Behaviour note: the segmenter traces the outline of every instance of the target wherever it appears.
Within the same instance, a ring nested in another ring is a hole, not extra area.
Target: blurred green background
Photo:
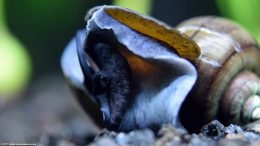
[[[95,5],[112,4],[122,5],[153,16],[174,26],[182,21],[191,17],[202,15],[218,15],[227,17],[235,20],[245,27],[260,41],[260,15],[259,11],[260,5],[260,0],[202,0],[198,1],[190,0],[107,0],[43,0],[39,1],[33,0],[0,0],[0,47],[0,77],[0,94],[12,96],[23,91],[28,82],[31,83],[36,80],[47,74],[59,74],[61,77],[60,62],[60,57],[64,48],[70,40],[75,34],[76,30],[80,29],[85,27],[84,16],[87,10]],[[11,47],[20,49],[9,49],[3,44],[10,44]],[[5,92],[12,93],[7,95]]]

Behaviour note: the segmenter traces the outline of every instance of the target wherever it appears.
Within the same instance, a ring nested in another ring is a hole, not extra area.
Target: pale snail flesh
[[[252,37],[239,26],[223,18],[211,17],[194,18],[184,22],[175,29],[159,21],[130,10],[116,6],[102,6],[91,9],[86,16],[87,25],[85,30],[79,31],[75,37],[66,48],[62,56],[61,64],[64,75],[78,95],[83,107],[102,123],[95,113],[102,111],[103,118],[105,125],[113,130],[124,131],[140,128],[149,128],[156,129],[163,124],[170,123],[178,128],[183,126],[189,130],[194,130],[213,119],[218,118],[227,123],[233,122],[240,124],[246,123],[259,118],[259,113],[255,112],[260,105],[258,94],[260,90],[259,79],[260,68],[259,47]],[[245,83],[249,86],[239,86],[238,83]],[[188,122],[195,123],[194,126],[189,126]],[[238,90],[246,91],[238,95]]]

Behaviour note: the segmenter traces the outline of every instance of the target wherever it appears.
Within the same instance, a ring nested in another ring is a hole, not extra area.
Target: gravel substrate
[[[149,129],[133,131],[129,133],[121,133],[109,132],[105,130],[95,137],[94,141],[89,144],[89,146],[103,146],[107,145],[114,146],[173,146],[177,145],[188,146],[209,146],[207,145],[216,146],[242,146],[246,145],[255,146],[260,145],[260,141],[259,124],[260,122],[257,122],[248,127],[243,129],[240,127],[235,125],[231,125],[226,127],[216,120],[214,120],[202,128],[200,133],[196,134],[188,134],[185,130],[181,129],[177,129],[169,125],[164,125],[159,131],[155,133]]]

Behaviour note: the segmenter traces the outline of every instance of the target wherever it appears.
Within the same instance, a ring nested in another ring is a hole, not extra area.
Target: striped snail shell
[[[209,16],[207,17],[198,17],[182,22],[176,29],[189,36],[200,46],[202,55],[193,62],[197,69],[198,73],[198,78],[182,109],[183,123],[192,120],[194,125],[189,124],[189,129],[197,128],[215,118],[220,119],[223,123],[228,124],[232,123],[242,125],[255,120],[259,119],[260,101],[260,82],[259,78],[260,72],[260,61],[259,46],[254,38],[243,28],[237,24],[229,20],[218,17]]]
[[[193,18],[182,23],[175,29],[153,18],[145,16],[131,10],[115,6],[102,6],[91,9],[85,18],[87,22],[86,30],[80,31],[64,51],[61,62],[63,72],[73,89],[77,91],[78,98],[85,109],[89,112],[93,112],[92,117],[101,123],[97,115],[102,115],[105,125],[113,130],[126,131],[138,128],[148,128],[156,129],[167,122],[179,127],[183,126],[189,130],[195,130],[205,123],[217,118],[226,123],[233,123],[244,124],[259,118],[258,108],[259,104],[259,80],[258,76],[260,71],[259,47],[252,37],[239,26],[228,20],[216,17],[205,17]],[[100,110],[102,114],[97,114]]]

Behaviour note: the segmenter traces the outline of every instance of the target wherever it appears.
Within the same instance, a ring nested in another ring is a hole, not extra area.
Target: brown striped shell
[[[215,118],[219,119],[226,124],[232,123],[241,125],[252,121],[259,118],[260,100],[260,82],[259,78],[260,74],[260,60],[259,47],[256,41],[239,25],[226,19],[217,17],[200,17],[196,18],[193,18],[182,23],[176,29],[189,36],[200,46],[202,55],[197,59],[194,62],[198,72],[198,79],[183,106],[181,116],[183,124],[189,127],[187,129],[197,129],[206,123]],[[186,124],[192,121],[193,124]]]

